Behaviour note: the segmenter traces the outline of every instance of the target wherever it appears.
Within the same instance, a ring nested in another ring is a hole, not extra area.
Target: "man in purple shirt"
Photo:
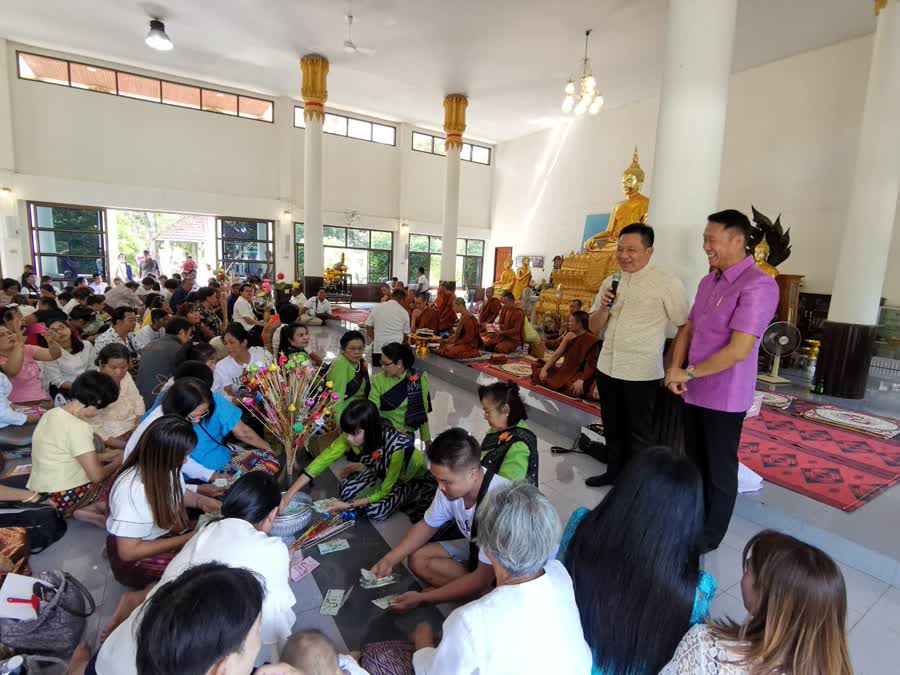
[[[738,483],[737,452],[745,413],[753,404],[760,339],[775,314],[779,298],[778,287],[774,280],[755,266],[753,257],[746,253],[750,234],[750,222],[746,215],[736,210],[725,210],[709,216],[704,235],[704,245],[711,271],[700,283],[687,323],[678,330],[673,349],[672,367],[666,372],[665,386],[685,400],[685,427],[687,452],[694,458],[703,477],[705,505],[704,551],[717,549],[725,534],[734,508]]]

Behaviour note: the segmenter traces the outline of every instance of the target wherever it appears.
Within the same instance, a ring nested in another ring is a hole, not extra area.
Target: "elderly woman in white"
[[[416,675],[448,675],[462,673],[515,673],[519,675],[557,673],[589,675],[592,669],[592,656],[584,638],[571,580],[564,566],[553,558],[560,537],[561,527],[555,508],[535,487],[523,482],[508,485],[488,493],[478,507],[477,542],[491,562],[496,576],[496,588],[487,595],[455,610],[443,623],[443,638],[436,648],[430,624],[419,624],[413,637],[416,649],[413,663]]]

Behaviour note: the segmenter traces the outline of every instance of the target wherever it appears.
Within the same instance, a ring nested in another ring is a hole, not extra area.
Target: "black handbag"
[[[67,525],[61,514],[53,507],[48,505],[16,502],[0,502],[0,528],[21,527],[26,530],[31,546],[31,553],[39,553],[63,537],[67,530]]]

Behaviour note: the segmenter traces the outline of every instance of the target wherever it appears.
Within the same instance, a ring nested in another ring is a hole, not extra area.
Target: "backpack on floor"
[[[0,502],[0,528],[20,527],[26,530],[30,543],[32,553],[39,553],[61,538],[67,530],[66,522],[60,513],[52,506],[41,504],[14,502]]]

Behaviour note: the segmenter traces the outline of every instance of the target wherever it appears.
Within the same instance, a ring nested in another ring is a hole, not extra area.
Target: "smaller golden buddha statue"
[[[774,278],[779,275],[778,269],[767,262],[767,259],[770,253],[770,248],[765,238],[763,238],[757,245],[754,250],[754,257],[756,266],[764,272]]]
[[[495,283],[493,287],[496,295],[499,295],[508,290],[511,292],[516,282],[516,273],[512,270],[513,262],[511,258],[505,261],[504,268],[499,281]]]
[[[530,257],[525,256],[522,260],[522,263],[516,273],[516,279],[512,289],[512,292],[516,300],[520,299],[525,288],[530,285],[532,278],[532,274],[530,268]]]

